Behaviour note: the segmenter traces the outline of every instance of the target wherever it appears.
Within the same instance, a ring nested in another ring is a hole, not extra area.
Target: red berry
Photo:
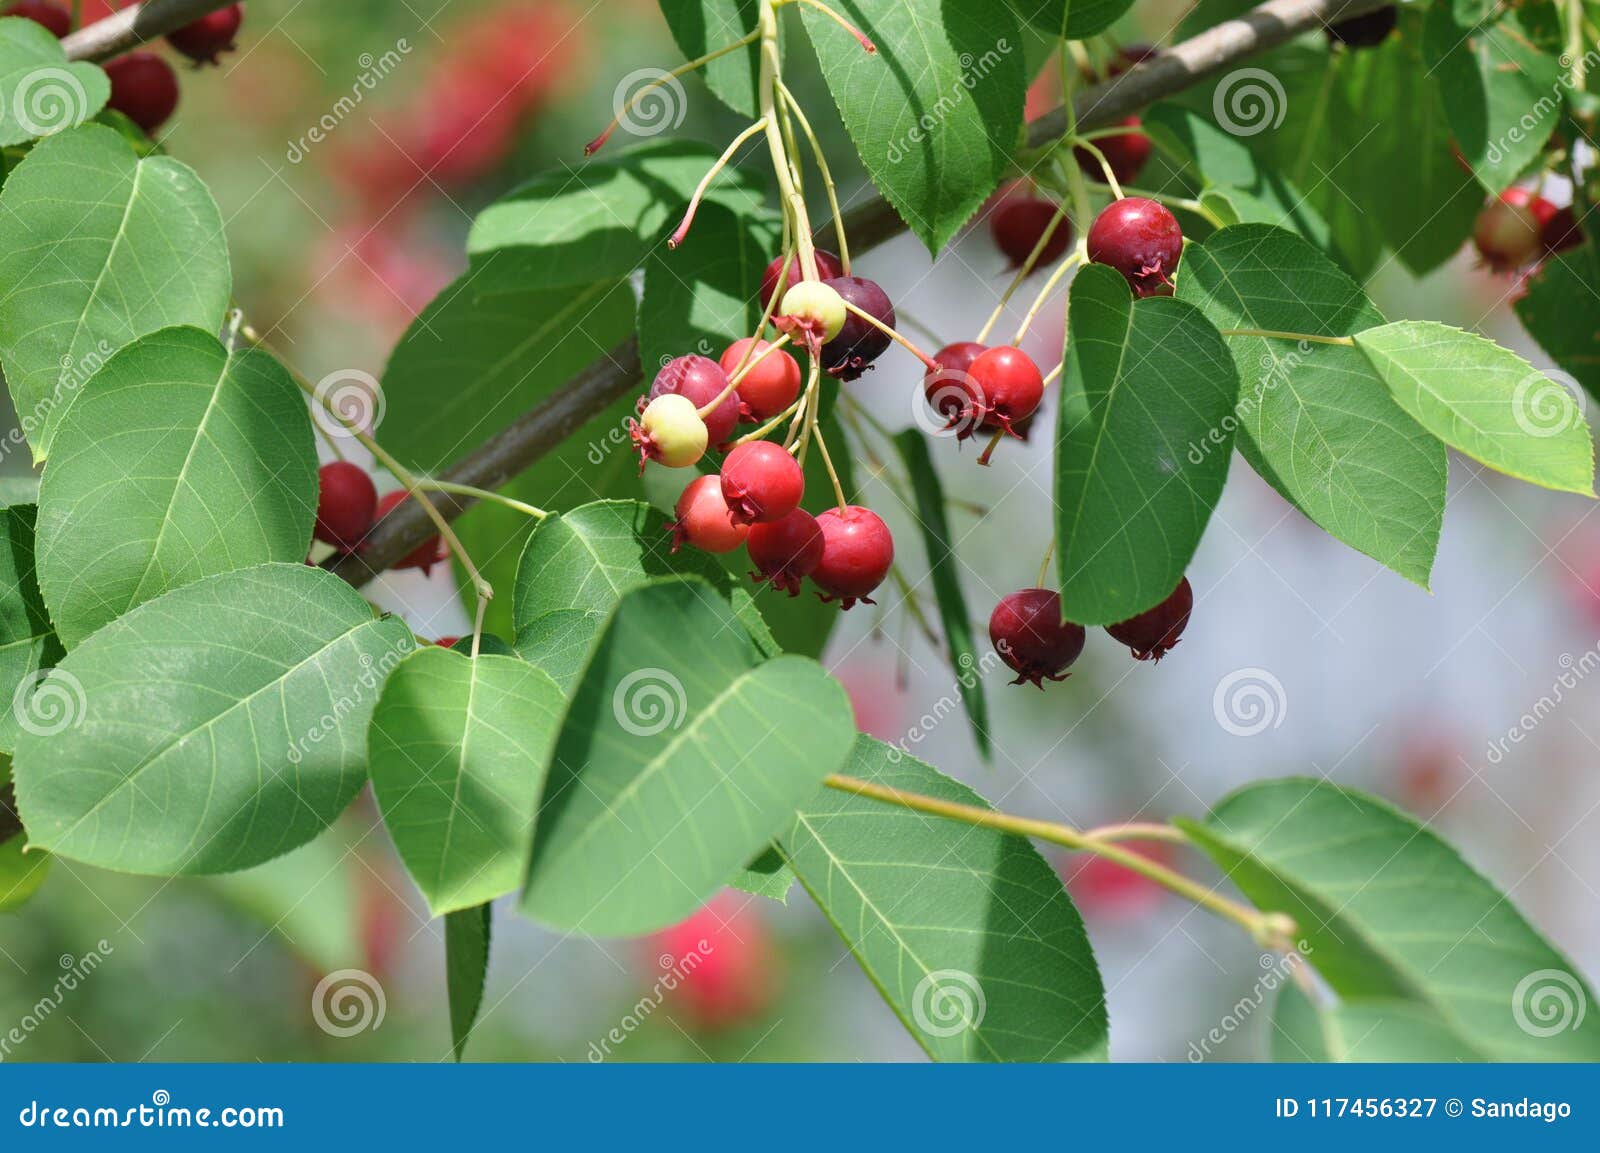
[[[702,475],[691,482],[683,491],[675,505],[676,519],[670,526],[673,534],[672,552],[677,553],[685,542],[704,552],[720,554],[730,552],[743,544],[750,531],[748,526],[731,524],[728,508],[722,496],[720,479],[712,475]]]
[[[1060,871],[1075,903],[1086,917],[1126,918],[1149,910],[1160,902],[1165,894],[1164,889],[1143,875],[1116,862],[1094,854],[1086,854],[1064,863]],[[1160,864],[1170,864],[1171,852],[1163,843],[1153,842],[1127,849]]]
[[[1584,239],[1583,232],[1572,206],[1566,206],[1555,210],[1543,224],[1540,237],[1541,245],[1547,254],[1554,255],[1581,245]]]
[[[147,134],[152,134],[166,122],[175,110],[179,99],[178,77],[169,63],[160,57],[148,52],[133,52],[108,62],[103,67],[110,81],[110,96],[106,106],[127,116]]]
[[[683,395],[701,409],[711,403],[727,389],[728,377],[717,363],[704,356],[692,354],[671,359],[658,373],[649,391],[638,407],[641,413],[650,400],[665,394]],[[731,438],[740,414],[740,393],[733,392],[704,418],[709,445],[722,446]]]
[[[769,441],[755,441],[737,446],[728,453],[721,471],[721,490],[732,524],[772,523],[783,518],[799,506],[804,493],[804,475],[800,466],[785,449]]]
[[[1129,647],[1135,659],[1159,661],[1177,644],[1189,621],[1193,605],[1193,595],[1191,586],[1185,576],[1167,599],[1153,608],[1119,624],[1107,626],[1106,631],[1116,640]]]
[[[178,51],[198,64],[216,64],[221,53],[235,49],[234,40],[243,20],[243,4],[237,3],[209,13],[169,34],[166,40]]]
[[[986,345],[970,341],[960,341],[946,346],[933,355],[933,360],[941,367],[925,371],[923,386],[926,399],[935,412],[946,420],[946,430],[959,427],[958,440],[972,436],[977,423],[969,414],[976,412],[975,395],[970,373],[972,362],[988,349]]]
[[[756,571],[751,576],[759,582],[764,580],[794,596],[799,594],[801,580],[814,572],[822,560],[824,541],[822,530],[816,519],[802,509],[795,509],[781,519],[771,523],[754,525],[749,531],[747,548]]]
[[[888,348],[892,339],[886,332],[853,312],[848,312],[839,333],[821,348],[821,362],[825,370],[840,380],[849,381],[859,378]],[[846,302],[867,313],[889,328],[895,328],[896,316],[892,303],[879,285],[868,279],[852,276],[843,276],[824,281]]]
[[[1173,287],[1170,276],[1182,253],[1182,231],[1176,219],[1162,204],[1140,197],[1127,197],[1110,203],[1095,219],[1088,236],[1088,254],[1091,261],[1111,266],[1123,274],[1138,297],[1172,294]]]
[[[1534,261],[1542,251],[1541,236],[1543,228],[1558,211],[1554,205],[1524,188],[1514,187],[1506,190],[1485,206],[1476,219],[1473,236],[1474,243],[1485,265],[1495,272],[1510,273]]]
[[[1144,42],[1134,42],[1119,47],[1116,57],[1106,70],[1107,78],[1117,76],[1137,64],[1160,55],[1160,49],[1154,45]]]
[[[874,604],[869,594],[879,586],[887,575],[894,559],[894,546],[890,530],[876,514],[858,505],[826,510],[816,518],[823,535],[824,546],[821,560],[811,575],[814,582],[822,591],[824,601],[839,599],[842,609],[848,610],[858,601]]]
[[[687,1027],[708,1032],[737,1027],[760,1015],[773,1000],[781,967],[756,903],[724,893],[681,924],[654,934],[647,949],[646,977],[656,988],[667,987],[674,1013]],[[665,983],[669,974],[677,979]]]
[[[1398,12],[1396,6],[1391,6],[1337,21],[1323,29],[1330,43],[1341,43],[1353,48],[1373,47],[1383,42],[1396,27]]]
[[[434,535],[393,565],[394,569],[420,568],[426,574],[430,573],[433,565],[447,559],[449,554],[440,536]],[[384,494],[378,501],[375,520],[380,521],[396,507],[405,501],[409,494],[403,489]]]
[[[1007,192],[990,217],[989,224],[992,239],[1001,252],[1006,256],[1012,269],[1024,264],[1045,232],[1057,218],[1059,206],[1054,202],[1023,192]],[[1063,216],[1056,225],[1033,267],[1035,271],[1053,264],[1065,253],[1072,240],[1073,232],[1071,222]]]
[[[1150,139],[1142,133],[1128,132],[1096,139],[1093,143],[1103,154],[1119,184],[1128,184],[1136,181],[1149,157],[1152,147]],[[1104,171],[1098,159],[1085,148],[1079,147],[1073,150],[1079,166],[1090,179],[1100,181],[1104,180]],[[1130,116],[1118,122],[1122,127],[1138,127],[1141,122],[1139,116]]]
[[[436,646],[448,649],[454,647],[459,641],[461,637],[448,635],[437,638],[431,643]]]
[[[1086,634],[1082,625],[1063,621],[1060,597],[1056,591],[1039,588],[1028,588],[1004,596],[992,612],[989,624],[990,639],[1000,657],[1018,675],[1013,684],[1032,683],[1042,689],[1044,680],[1060,681],[1067,677],[1065,670],[1076,661],[1085,644]]]
[[[784,256],[779,256],[769,263],[763,274],[759,298],[764,308],[771,302],[774,295],[779,289],[779,276],[784,264]],[[829,280],[842,276],[844,272],[842,264],[837,256],[830,252],[816,248],[815,255],[819,280]],[[800,260],[797,255],[789,260],[788,272],[783,287],[785,291],[801,281],[803,277]]]
[[[963,416],[968,422],[976,422],[989,429],[1002,429],[1014,436],[1020,436],[1013,424],[1029,418],[1039,405],[1044,387],[1042,374],[1031,358],[1020,349],[1010,346],[987,349],[974,359],[969,368],[970,406]]]
[[[741,403],[741,414],[744,420],[757,421],[769,419],[786,409],[798,396],[801,385],[801,372],[798,364],[788,352],[781,349],[761,355],[771,346],[769,342],[752,338],[744,338],[727,347],[720,359],[720,368],[730,378],[744,366],[749,369],[739,382],[737,394]]]
[[[59,39],[68,35],[72,28],[72,18],[68,8],[51,0],[19,0],[5,8],[3,15],[28,19],[44,27]]]
[[[355,547],[370,530],[377,516],[378,496],[374,483],[365,470],[350,462],[338,461],[323,466],[319,472],[319,495],[314,533],[316,539],[346,551]]]

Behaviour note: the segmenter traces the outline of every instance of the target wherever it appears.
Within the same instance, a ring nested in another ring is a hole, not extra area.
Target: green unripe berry
[[[669,467],[679,468],[692,466],[704,455],[708,442],[708,431],[693,402],[683,395],[665,393],[651,401],[641,415],[640,422],[651,448],[650,457]]]
[[[844,326],[848,315],[844,301],[835,289],[820,281],[800,281],[786,292],[779,307],[779,313],[784,316],[795,317],[808,322],[818,328],[817,336],[824,343],[836,337]]]

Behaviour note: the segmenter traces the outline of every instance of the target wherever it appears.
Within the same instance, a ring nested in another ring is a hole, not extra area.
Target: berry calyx
[[[1513,187],[1506,190],[1485,206],[1476,219],[1473,235],[1474,244],[1484,264],[1494,272],[1510,273],[1534,261],[1543,251],[1541,236],[1544,225],[1553,218],[1557,210],[1553,204],[1521,187]]]
[[[754,525],[749,531],[747,550],[755,568],[751,577],[759,582],[766,581],[795,597],[799,594],[801,580],[813,573],[821,562],[824,548],[824,536],[816,518],[802,509],[795,509],[781,519],[771,523]]]
[[[170,64],[160,57],[148,52],[133,52],[102,65],[110,81],[110,95],[106,106],[124,114],[148,135],[154,134],[170,117],[177,107],[179,96],[178,78]]]
[[[677,553],[685,543],[705,552],[719,554],[731,552],[744,543],[751,531],[748,526],[732,524],[729,515],[729,510],[722,496],[720,478],[712,475],[702,475],[694,480],[684,489],[675,506],[676,519],[669,525],[673,536],[672,552]]]
[[[323,466],[319,471],[319,493],[314,532],[315,539],[345,551],[355,548],[371,529],[377,517],[378,495],[373,481],[365,470],[350,462],[336,461]]]
[[[764,309],[772,304],[774,296],[779,293],[779,278],[784,266],[784,257],[780,256],[770,261],[763,274],[759,299]],[[815,249],[814,254],[819,280],[829,280],[845,275],[842,263],[835,254],[821,249]],[[804,278],[800,260],[797,254],[788,261],[788,269],[783,286],[784,292],[802,282]]]
[[[728,508],[731,523],[738,525],[777,522],[797,508],[803,496],[805,483],[802,468],[785,449],[769,441],[755,441],[737,446],[727,455],[722,468],[720,481],[722,496]]]
[[[1396,27],[1398,15],[1397,7],[1391,6],[1337,21],[1323,28],[1329,43],[1340,43],[1352,48],[1374,47],[1382,43]]]
[[[1040,588],[1026,588],[1003,597],[991,614],[989,629],[991,642],[1003,661],[1018,675],[1013,684],[1031,683],[1042,689],[1044,680],[1059,681],[1066,679],[1066,671],[1082,653],[1087,634],[1081,625],[1063,621],[1060,597],[1056,591]]]
[[[672,394],[680,395],[693,402],[696,409],[703,409],[727,391],[728,377],[718,363],[703,356],[691,354],[674,358],[666,363],[657,375],[644,399],[647,403],[661,396]],[[736,391],[727,396],[708,414],[702,418],[707,430],[708,444],[720,447],[729,441],[739,420],[741,409],[741,393]]]
[[[991,237],[999,250],[1005,255],[1011,268],[1021,268],[1055,218],[1060,207],[1054,202],[1025,192],[1007,192],[989,219]],[[1073,237],[1072,223],[1064,217],[1056,225],[1033,267],[1035,271],[1055,263],[1066,251]]]
[[[219,54],[235,49],[234,41],[243,20],[243,3],[236,3],[207,14],[169,34],[166,38],[171,46],[198,65],[218,63]]]
[[[831,375],[843,381],[858,379],[893,341],[886,332],[854,312],[849,310],[839,332],[822,347],[821,354],[823,367]],[[841,299],[892,329],[896,324],[896,315],[891,301],[879,285],[865,278],[850,276],[828,280],[825,285],[835,290]]]
[[[1182,253],[1182,231],[1174,215],[1160,203],[1141,197],[1127,197],[1110,203],[1095,219],[1088,236],[1088,253],[1090,261],[1111,266],[1124,275],[1136,297],[1172,295],[1173,286],[1170,276]]]
[[[876,514],[865,508],[853,505],[826,510],[816,518],[823,535],[823,553],[810,578],[822,591],[824,602],[839,599],[842,610],[849,610],[856,602],[875,603],[869,595],[883,582],[893,564],[894,548],[891,532]]]
[[[19,0],[4,9],[2,15],[29,19],[44,27],[59,39],[68,35],[72,28],[72,18],[68,8],[51,0]]]
[[[821,347],[839,335],[849,315],[842,298],[833,286],[819,281],[803,281],[786,291],[773,322],[780,330],[803,342],[813,356],[820,355]]]
[[[1031,416],[1040,403],[1044,387],[1042,374],[1031,358],[1021,350],[1012,346],[1001,346],[985,350],[973,360],[968,371],[971,389],[970,406],[963,414],[964,419],[990,429],[1000,429],[1013,436],[1020,437],[1015,425]]]
[[[945,430],[958,428],[957,440],[969,438],[977,428],[977,422],[970,414],[977,412],[977,396],[970,372],[973,361],[987,350],[987,346],[974,341],[963,341],[950,344],[939,350],[932,358],[938,366],[925,371],[923,386],[926,399],[937,414],[945,419]]]
[[[707,425],[700,417],[693,401],[682,395],[668,393],[649,401],[637,421],[630,421],[630,435],[640,454],[640,472],[642,476],[646,461],[654,460],[668,467],[678,468],[692,466],[704,455],[708,441]]]
[[[1136,131],[1097,138],[1093,143],[1104,156],[1119,184],[1128,184],[1136,181],[1149,157],[1152,147],[1149,137]],[[1073,150],[1080,168],[1089,178],[1098,181],[1104,179],[1104,172],[1098,159],[1087,149],[1080,146]],[[1128,116],[1117,123],[1123,127],[1138,127],[1141,123],[1139,116]]]
[[[1541,245],[1547,254],[1554,255],[1577,247],[1583,243],[1584,235],[1573,208],[1569,205],[1555,210],[1543,224],[1540,236]]]
[[[1159,661],[1177,644],[1189,621],[1193,606],[1192,588],[1186,576],[1165,600],[1153,608],[1126,621],[1106,627],[1106,631],[1115,639],[1128,647],[1135,659]]]
[[[737,393],[741,419],[756,422],[769,419],[784,411],[798,396],[802,384],[800,366],[787,351],[780,349],[769,352],[770,342],[754,338],[743,338],[730,345],[720,357],[720,367],[730,379],[744,366],[747,370],[739,381]]]
[[[428,539],[392,566],[396,570],[414,568],[421,569],[425,575],[430,574],[432,566],[449,558],[448,550],[440,536],[436,534]],[[374,523],[379,522],[409,497],[409,493],[403,489],[387,493],[379,499]]]

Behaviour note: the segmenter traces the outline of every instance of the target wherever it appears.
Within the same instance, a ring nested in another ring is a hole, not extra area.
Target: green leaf
[[[433,646],[419,650],[400,662],[385,682],[372,717],[369,735],[369,766],[375,797],[399,854],[435,916],[482,904],[516,889],[525,869],[533,817],[565,700],[551,677],[515,656],[480,655],[475,658]]]
[[[786,904],[788,893],[797,879],[780,851],[775,847],[769,846],[766,850],[734,874],[727,882],[729,886],[751,894]]]
[[[43,26],[27,18],[0,18],[0,146],[11,146],[71,129],[98,113],[110,95],[109,79],[101,69],[83,62],[69,62],[59,40]]]
[[[35,848],[26,850],[29,838],[24,835],[16,835],[0,843],[0,914],[14,911],[29,901],[37,892],[48,874],[51,859],[50,855]]]
[[[372,607],[340,579],[302,562],[245,569],[197,581],[144,604],[102,628],[66,656],[35,693],[35,713],[46,696],[57,705],[48,722],[24,727],[14,759],[18,800],[32,842],[62,856],[115,870],[162,875],[216,873],[249,867],[289,851],[314,837],[348,805],[366,779],[366,726],[383,678],[415,642],[399,620],[374,618]]]
[[[1242,377],[1242,395],[1235,418],[1239,426],[1238,447],[1254,469],[1294,506],[1331,535],[1426,588],[1438,541],[1446,501],[1447,465],[1445,449],[1398,406],[1366,358],[1349,346],[1250,336],[1225,337]],[[1221,330],[1249,329],[1344,337],[1384,321],[1362,290],[1341,270],[1308,243],[1284,231],[1241,224],[1186,247],[1178,278],[1178,298],[1198,304]]]
[[[276,561],[303,562],[309,549],[318,498],[317,457],[306,401],[288,372],[267,352],[250,349],[229,353],[214,336],[194,328],[173,328],[143,337],[116,354],[86,385],[57,426],[51,460],[41,484],[38,561],[40,586],[63,641],[72,648],[99,627],[139,604],[205,576]]]
[[[1403,321],[1355,333],[1354,341],[1384,379],[1398,403],[1427,430],[1452,447],[1500,472],[1552,489],[1593,495],[1593,443],[1577,398],[1520,357],[1480,335],[1430,321]]]
[[[1055,502],[1063,610],[1073,620],[1086,625],[1121,622],[1163,601],[1183,577],[1225,483],[1233,434],[1230,418],[1239,395],[1238,376],[1226,346],[1198,307],[1169,297],[1134,301],[1124,278],[1109,267],[1092,264],[1080,270],[1069,293],[1067,357],[1057,435]],[[1215,452],[1195,451],[1214,437]]]
[[[846,129],[872,181],[932,254],[937,255],[996,187],[1008,165],[1021,128],[1026,85],[1022,43],[1013,12],[989,0],[943,0],[938,4],[907,4],[900,0],[842,0],[834,6],[876,44],[876,54],[866,53],[854,37],[822,12],[805,5],[801,14]]]
[[[383,416],[380,434],[386,448],[407,464],[430,472],[444,467],[468,449],[503,430],[539,402],[560,392],[581,369],[608,354],[633,328],[635,310],[632,292],[624,281],[613,277],[555,288],[541,282],[511,253],[493,253],[475,260],[473,266],[422,311],[392,352],[382,382]]]
[[[1428,11],[1424,25],[1423,48],[1429,75],[1441,97],[1458,147],[1480,182],[1493,194],[1502,191],[1539,156],[1558,121],[1564,88],[1554,54],[1541,51],[1520,15],[1511,11],[1490,25],[1467,26],[1459,23],[1449,4],[1434,4]]]
[[[1428,828],[1373,797],[1312,779],[1286,779],[1247,786],[1221,801],[1204,822],[1178,822],[1259,908],[1284,912],[1295,919],[1306,956],[1342,1000],[1398,1000],[1432,1013],[1480,1053],[1501,1060],[1594,1060],[1600,1057],[1600,1019],[1592,1013],[1574,1027],[1548,1032],[1538,989],[1558,984],[1594,1003],[1577,973],[1519,914],[1512,903]]]
[[[9,176],[0,197],[0,321],[0,355],[15,404],[37,460],[45,459],[61,410],[84,383],[124,344],[167,327],[187,324],[212,332],[220,328],[232,286],[220,213],[205,187],[189,168],[165,156],[140,159],[112,129],[86,125],[41,141]]]
[[[635,589],[621,598],[582,677],[564,721],[540,809],[522,908],[528,915],[555,927],[600,936],[640,934],[672,924],[695,910],[793,821],[796,810],[847,757],[854,732],[851,708],[843,689],[809,658],[785,656],[763,663],[721,596],[701,580],[673,580]]]
[[[978,656],[971,628],[971,619],[956,570],[957,565],[946,515],[943,488],[920,429],[914,427],[900,433],[893,439],[909,474],[910,485],[916,500],[916,514],[928,560],[929,571],[958,687],[980,752],[986,760],[991,754],[987,701],[977,668]]]
[[[1277,998],[1272,1020],[1271,1053],[1276,1062],[1442,1062],[1471,1061],[1483,1059],[1430,1010],[1411,1002],[1389,1000],[1346,1002],[1322,1008],[1315,1007],[1297,985],[1285,984]]]
[[[918,813],[826,788],[805,805],[782,846],[797,875],[908,1031],[936,1061],[1030,1061],[1105,1060],[1108,1051],[1105,993],[1084,925],[1053,869],[1026,839]],[[876,784],[964,805],[988,806],[973,791],[881,742],[860,735],[845,773]]]
[[[468,253],[477,257],[503,248],[513,250],[508,260],[529,287],[549,288],[590,284],[627,276],[662,238],[661,233],[680,218],[696,186],[717,157],[717,152],[691,142],[658,141],[619,154],[615,159],[589,162],[581,167],[540,176],[484,210],[475,220],[468,239]],[[756,165],[726,168],[706,191],[707,203],[719,203],[743,215],[758,212],[764,203],[765,187]]]
[[[17,505],[0,510],[0,753],[14,752],[21,717],[28,714],[25,702],[38,682],[41,671],[57,664],[65,652],[56,635],[38,587],[35,571],[35,506]]]
[[[1528,291],[1513,303],[1518,318],[1539,346],[1567,373],[1592,396],[1600,397],[1600,298],[1592,288],[1600,282],[1600,246],[1591,241],[1575,250],[1542,260],[1537,270],[1525,281]]]
[[[1024,21],[1048,33],[1063,35],[1070,40],[1081,40],[1107,29],[1132,7],[1133,0],[1007,0],[1008,6]]]
[[[564,695],[570,695],[585,665],[594,641],[607,618],[605,613],[579,609],[563,609],[544,613],[526,625],[519,635],[515,651],[520,657],[549,675]]]
[[[456,1061],[460,1061],[482,1005],[492,934],[492,906],[486,903],[480,906],[450,913],[445,919],[446,977],[452,1039],[452,1052]]]
[[[675,41],[687,59],[694,60],[733,43],[757,29],[757,0],[660,0],[659,6]],[[700,73],[711,91],[734,111],[753,118],[758,110],[757,82],[759,78],[760,50],[758,42],[706,64]],[[663,100],[658,107],[675,112],[679,106],[675,101],[685,99],[679,89],[671,100]],[[659,122],[658,117],[648,119],[651,124]]]
[[[513,657],[518,656],[513,645],[486,631],[479,639],[479,655],[488,655]],[[473,637],[469,634],[458,639],[451,645],[448,650],[471,657]]]

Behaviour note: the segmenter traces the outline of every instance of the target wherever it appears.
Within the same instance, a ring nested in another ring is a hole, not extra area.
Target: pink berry
[[[743,366],[749,368],[739,382],[737,394],[741,403],[741,417],[749,421],[760,421],[772,418],[790,406],[798,396],[801,386],[801,371],[793,356],[781,349],[769,353],[770,342],[753,338],[744,338],[731,344],[720,357],[720,368],[730,379]]]
[[[1060,871],[1074,902],[1085,916],[1122,919],[1146,912],[1158,904],[1164,898],[1164,890],[1144,875],[1108,859],[1092,854],[1084,854],[1065,863]],[[1154,841],[1129,850],[1160,864],[1170,864],[1171,854],[1167,846]]]
[[[391,567],[397,570],[415,568],[421,569],[426,574],[431,573],[432,566],[447,559],[450,554],[439,535],[433,535]],[[409,497],[407,491],[402,489],[385,494],[378,500],[375,523],[380,521]]]
[[[679,394],[693,402],[696,408],[703,408],[719,397],[728,388],[728,378],[718,363],[700,355],[690,354],[672,359],[660,370],[640,407],[641,412],[645,403],[665,394]],[[741,395],[735,390],[704,418],[709,444],[715,448],[729,442],[739,418]]]
[[[237,3],[209,13],[169,34],[166,40],[178,51],[198,64],[216,64],[221,53],[235,49],[234,41],[243,20],[243,3]]]
[[[779,256],[770,262],[763,274],[759,300],[765,309],[779,289],[779,277],[784,265],[784,256]],[[819,280],[830,280],[841,276],[845,273],[839,258],[832,253],[821,249],[815,249],[815,256]],[[789,260],[789,265],[783,288],[785,292],[803,279],[800,259],[797,255]]]
[[[758,906],[747,899],[724,893],[680,924],[653,935],[646,950],[645,978],[659,989],[665,972],[679,977],[670,984],[669,1003],[683,1025],[701,1032],[716,1032],[746,1024],[766,1010],[775,995],[781,966]]]
[[[1173,294],[1171,275],[1182,253],[1182,231],[1176,219],[1162,204],[1141,197],[1127,197],[1110,203],[1095,219],[1088,236],[1088,254],[1091,261],[1111,266],[1123,274],[1138,297]]]
[[[727,506],[722,497],[720,478],[712,475],[701,475],[686,487],[676,503],[676,520],[670,525],[673,535],[672,551],[676,554],[685,542],[704,552],[720,554],[733,551],[746,541],[751,529],[747,526],[731,524]]]
[[[1000,657],[1018,675],[1013,684],[1032,683],[1041,689],[1043,680],[1060,681],[1067,677],[1066,671],[1082,653],[1087,634],[1081,625],[1063,621],[1060,597],[1056,591],[1039,588],[1027,588],[1004,596],[992,612],[989,624],[990,639]]]
[[[939,368],[929,368],[925,373],[923,383],[925,397],[936,413],[946,421],[945,429],[958,429],[957,439],[965,439],[973,435],[978,421],[971,415],[977,411],[976,395],[970,372],[972,363],[987,350],[987,346],[973,341],[961,341],[945,346],[932,356]]]
[[[103,67],[110,81],[110,96],[106,106],[124,114],[147,134],[154,134],[171,116],[178,104],[179,90],[176,73],[164,59],[149,52],[133,52],[106,63]]]
[[[319,495],[314,534],[316,539],[345,551],[352,550],[371,529],[377,517],[378,496],[374,483],[366,471],[351,462],[339,461],[324,465],[319,472]]]
[[[824,545],[821,560],[811,575],[813,581],[822,591],[824,601],[838,599],[846,611],[857,602],[874,603],[869,595],[883,582],[893,564],[894,548],[891,532],[876,514],[859,505],[826,510],[816,518],[823,535]]]
[[[747,549],[756,570],[751,576],[758,581],[768,581],[776,588],[795,596],[799,593],[801,580],[813,573],[822,560],[824,538],[817,520],[804,510],[796,509],[778,521],[754,525],[749,531]]]
[[[989,222],[991,237],[1012,268],[1018,268],[1025,262],[1057,215],[1059,206],[1055,202],[1038,197],[1014,186],[1002,199],[990,216]],[[1052,265],[1065,253],[1073,237],[1071,221],[1063,217],[1055,226],[1046,245],[1033,265],[1034,271]]]
[[[769,441],[755,441],[737,446],[727,454],[721,472],[721,490],[732,524],[771,523],[782,519],[799,506],[804,493],[804,475],[799,465],[785,449]]]
[[[64,6],[51,0],[19,0],[4,9],[3,15],[28,19],[44,27],[59,39],[68,35],[72,28],[71,12]]]
[[[1126,621],[1106,627],[1106,631],[1115,639],[1128,647],[1135,659],[1159,661],[1177,644],[1189,621],[1193,605],[1192,587],[1185,576],[1171,594],[1159,605]]]
[[[968,370],[971,390],[971,405],[963,415],[969,421],[975,421],[988,429],[1002,429],[1014,436],[1021,436],[1013,425],[1030,417],[1039,405],[1044,387],[1042,374],[1031,358],[1019,348],[1002,346],[986,350],[974,359]]]
[[[1543,250],[1542,230],[1558,211],[1553,204],[1521,187],[1512,187],[1487,204],[1477,217],[1473,235],[1474,243],[1485,265],[1495,272],[1509,273],[1535,261]]]

